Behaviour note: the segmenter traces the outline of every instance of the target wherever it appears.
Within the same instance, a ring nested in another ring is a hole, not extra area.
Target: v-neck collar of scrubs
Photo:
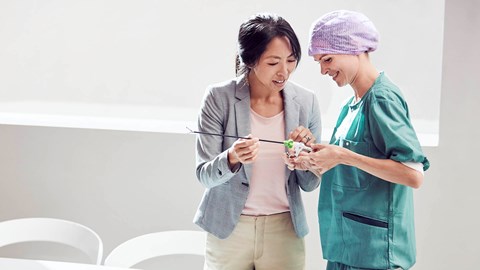
[[[370,95],[373,90],[374,86],[383,78],[384,74],[383,72],[380,72],[372,85],[362,97],[358,100],[355,99],[355,96],[351,97],[345,106],[344,110],[345,111],[341,113],[340,122],[334,135],[337,142],[340,138],[340,141],[348,137],[349,130],[353,125],[359,111],[368,95]],[[353,130],[358,132],[358,127]],[[360,123],[358,123],[354,126],[356,126]],[[349,134],[352,135],[354,134]]]
[[[346,138],[350,128],[359,111],[359,109],[363,103],[363,98],[355,102],[355,98],[353,97],[352,97],[348,105],[347,105],[349,109],[348,110],[342,121],[338,127],[335,133],[335,139],[337,140]]]
[[[355,98],[354,96],[351,100],[350,104],[348,105],[350,110],[348,111],[352,112],[350,111],[355,111],[359,108],[363,101],[363,99],[364,101],[363,96],[360,100],[356,101]]]

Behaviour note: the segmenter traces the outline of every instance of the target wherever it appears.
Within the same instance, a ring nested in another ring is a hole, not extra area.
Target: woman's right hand
[[[307,166],[310,163],[302,162],[304,160],[299,160],[299,158],[309,154],[304,152],[300,152],[299,157],[295,157],[295,156],[288,153],[282,156],[285,164],[287,165],[288,169],[292,171],[295,170],[303,170],[303,171],[311,169]]]
[[[299,164],[311,171],[313,171],[321,175],[337,165],[345,162],[346,153],[346,149],[335,145],[323,144],[311,144],[312,151],[308,154],[304,153],[294,160],[294,164],[298,165]]]
[[[257,157],[259,146],[259,138],[251,138],[251,135],[246,136],[252,139],[239,139],[233,143],[233,144],[228,150],[228,159],[230,167],[231,168],[235,167],[238,163],[247,164],[254,162]]]
[[[289,139],[292,139],[293,141],[300,142],[304,143],[307,147],[315,143],[316,139],[313,134],[309,129],[302,126],[300,126],[296,128],[289,134]]]

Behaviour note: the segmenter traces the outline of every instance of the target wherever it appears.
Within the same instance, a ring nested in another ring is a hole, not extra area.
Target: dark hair
[[[266,13],[261,13],[256,15],[255,15],[248,20],[241,24],[238,36],[238,53],[236,57],[236,73],[237,75],[247,74],[250,70],[257,62],[266,49],[267,46],[274,37],[285,37],[289,40],[292,50],[293,55],[297,61],[297,67],[301,57],[301,48],[297,37],[294,31],[288,22],[278,15]]]

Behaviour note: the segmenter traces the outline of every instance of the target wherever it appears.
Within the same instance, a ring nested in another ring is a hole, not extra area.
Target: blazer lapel
[[[235,92],[235,96],[238,101],[234,104],[235,111],[235,115],[237,127],[237,136],[246,136],[251,133],[250,114],[250,90],[242,76],[237,81]],[[252,165],[250,164],[243,164],[243,167],[248,180],[250,179],[251,175]]]

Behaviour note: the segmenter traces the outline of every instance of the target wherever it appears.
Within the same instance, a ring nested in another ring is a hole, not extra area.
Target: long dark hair
[[[235,64],[236,72],[237,76],[248,73],[250,70],[257,62],[266,49],[267,46],[274,37],[286,37],[289,41],[292,49],[293,55],[297,61],[297,67],[301,57],[301,48],[297,37],[294,31],[288,22],[278,15],[266,13],[261,13],[256,15],[255,15],[248,20],[241,24],[238,36],[238,53],[236,57]]]

